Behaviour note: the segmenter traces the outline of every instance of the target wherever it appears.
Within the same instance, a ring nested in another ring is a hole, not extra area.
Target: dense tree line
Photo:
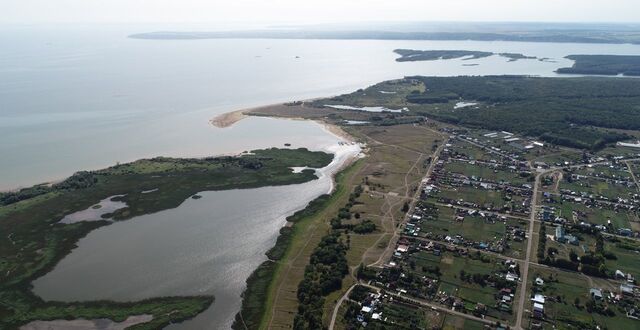
[[[72,190],[86,188],[93,186],[98,181],[97,177],[94,173],[86,171],[80,171],[65,180],[56,184],[50,186],[46,185],[39,185],[27,188],[20,189],[19,191],[2,193],[0,195],[0,205],[4,206],[8,205],[54,191],[68,190]]]
[[[572,55],[565,57],[575,61],[574,65],[569,68],[561,68],[557,70],[558,73],[575,74],[604,75],[614,75],[623,74],[629,76],[640,76],[640,56],[630,55]]]
[[[607,130],[614,129],[640,130],[640,81],[633,79],[599,78],[576,78],[562,79],[513,76],[486,76],[482,77],[409,77],[424,82],[426,89],[424,93],[407,95],[407,102],[416,104],[413,112],[455,124],[497,130],[507,130],[529,136],[538,136],[545,140],[562,145],[581,148],[596,149],[609,143],[629,138],[629,136]],[[453,99],[479,102],[478,108],[468,107],[452,110],[448,107],[440,107],[436,110],[431,106],[422,106],[429,103],[448,103]]]
[[[332,233],[324,237],[311,256],[310,263],[305,269],[304,278],[299,285],[297,295],[299,303],[298,310],[294,320],[294,329],[321,329],[323,326],[322,322],[323,308],[326,295],[341,288],[343,278],[348,272],[348,267],[346,257],[347,246],[341,241],[339,233]]]

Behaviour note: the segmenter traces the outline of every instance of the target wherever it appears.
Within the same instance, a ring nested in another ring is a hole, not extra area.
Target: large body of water
[[[127,34],[145,31],[124,28],[47,30],[32,28],[6,28],[0,32],[0,83],[0,189],[9,189],[64,177],[78,170],[99,168],[122,162],[150,156],[205,156],[287,144],[331,151],[339,140],[314,123],[261,118],[245,119],[231,128],[217,129],[207,123],[216,114],[246,107],[343,93],[383,80],[412,75],[448,75],[522,74],[552,76],[555,69],[572,64],[562,57],[571,54],[640,54],[639,45],[610,45],[453,41],[251,40],[185,40],[163,41],[127,39]],[[239,308],[244,282],[252,270],[265,259],[264,252],[273,245],[285,217],[331,187],[329,175],[335,168],[324,169],[321,179],[300,185],[203,193],[203,199],[187,201],[178,208],[140,217],[96,230],[80,241],[77,248],[52,271],[34,283],[35,292],[48,300],[107,299],[127,300],[164,295],[213,294],[217,299],[212,308],[193,320],[173,327],[188,329],[227,328]],[[531,60],[511,62],[497,56],[471,61],[394,62],[396,48],[433,49],[454,49],[520,53],[553,59],[556,63]]]
[[[216,114],[240,108],[348,92],[379,81],[411,75],[449,75],[524,74],[554,76],[553,70],[572,64],[564,56],[571,54],[640,54],[640,45],[612,45],[454,41],[269,40],[138,40],[125,37],[140,30],[125,29],[41,30],[33,28],[2,28],[0,34],[0,89],[0,190],[24,186],[67,176],[78,170],[98,168],[147,156],[199,156],[237,151],[281,142],[283,135],[294,134],[281,127],[269,131],[269,126],[258,120],[230,130],[215,129],[206,122]],[[472,61],[395,62],[396,55],[392,51],[397,48],[430,49],[455,49],[521,53],[554,59],[556,63],[527,60],[508,62],[506,58],[496,56]],[[479,66],[462,66],[476,62]]]

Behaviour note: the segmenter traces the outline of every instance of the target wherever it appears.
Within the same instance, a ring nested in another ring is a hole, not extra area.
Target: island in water
[[[523,59],[538,59],[537,57],[524,55],[519,53],[499,53],[480,51],[456,50],[424,50],[402,49],[397,49],[393,51],[402,56],[395,60],[399,62],[418,61],[427,61],[440,60],[457,59],[461,58],[464,60],[471,60],[483,58],[495,55],[507,58],[509,62],[511,62]]]
[[[158,329],[193,317],[207,308],[215,301],[213,296],[161,297],[132,302],[95,301],[85,302],[65,302],[45,301],[31,292],[31,282],[49,271],[76,246],[76,242],[94,229],[138,216],[177,207],[188,198],[198,198],[198,192],[304,183],[318,178],[313,169],[327,166],[334,159],[331,154],[300,149],[270,149],[253,151],[236,156],[209,157],[200,159],[156,158],[139,160],[131,163],[119,164],[103,170],[79,172],[61,182],[49,185],[40,185],[0,194],[0,232],[4,233],[0,245],[0,328],[16,328],[20,326],[81,326],[89,320],[106,319],[113,324],[131,329]],[[305,168],[296,172],[292,169],[301,167]]]

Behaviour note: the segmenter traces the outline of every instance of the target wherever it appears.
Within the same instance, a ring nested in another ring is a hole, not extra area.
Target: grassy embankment
[[[235,329],[247,329],[267,328],[271,322],[277,322],[278,315],[274,315],[274,304],[281,302],[275,300],[282,288],[283,283],[290,274],[293,265],[302,262],[302,269],[306,263],[311,252],[330,227],[327,220],[333,214],[337,213],[339,207],[345,202],[349,195],[353,178],[358,171],[362,167],[363,161],[359,161],[340,172],[336,177],[336,188],[331,195],[322,195],[313,201],[304,209],[287,218],[292,225],[283,228],[275,246],[267,254],[270,259],[262,264],[251,276],[247,282],[247,289],[243,296],[243,304],[241,312],[236,315]],[[291,286],[295,290],[302,275],[301,273],[296,283],[284,283],[284,285]],[[293,300],[289,309],[292,313],[296,311],[297,301]],[[293,313],[288,315],[293,319]],[[294,271],[305,271],[295,269]]]
[[[294,174],[289,167],[307,166],[316,168],[326,166],[332,159],[331,155],[320,152],[311,152],[305,149],[289,150],[271,149],[256,151],[249,155],[198,159],[155,158],[114,166],[107,169],[91,172],[80,172],[59,184],[51,186],[38,186],[0,195],[0,232],[6,233],[7,239],[0,240],[0,329],[16,327],[34,320],[72,319],[77,318],[108,318],[115,321],[122,320],[130,315],[153,314],[153,321],[133,327],[137,329],[154,329],[192,317],[207,308],[213,301],[213,297],[167,297],[127,303],[117,303],[108,301],[63,303],[59,302],[46,302],[31,293],[31,281],[47,273],[67,254],[74,248],[77,241],[92,230],[111,223],[105,220],[64,225],[59,222],[65,215],[88,208],[105,198],[115,195],[126,195],[120,199],[129,206],[106,216],[118,221],[177,207],[186,199],[201,191],[219,190],[303,183],[317,178],[312,170]]]
[[[339,189],[335,195],[322,197],[303,211],[293,216],[288,220],[296,223],[291,227],[285,227],[277,244],[268,254],[271,260],[266,262],[256,271],[248,282],[248,289],[245,293],[242,313],[237,315],[235,329],[250,329],[293,325],[294,317],[299,306],[298,298],[299,290],[298,284],[306,277],[308,282],[320,273],[304,275],[310,256],[319,252],[316,247],[326,233],[339,233],[340,240],[348,246],[345,257],[349,267],[354,269],[361,263],[375,262],[386,247],[395,227],[394,222],[399,221],[403,214],[401,210],[406,194],[413,194],[413,188],[422,177],[425,167],[423,163],[438,142],[438,134],[421,127],[403,125],[390,127],[383,130],[375,127],[362,127],[352,128],[348,131],[360,140],[368,142],[369,150],[368,157],[360,161],[357,175],[350,169],[338,177]],[[317,300],[324,302],[318,315],[325,324],[329,321],[335,302],[354,281],[348,276],[342,280],[341,289],[325,295],[319,295]],[[352,227],[364,221],[375,224],[375,231],[361,234],[355,233]],[[356,184],[363,186],[367,193],[353,195],[351,188]],[[341,226],[330,226],[336,218],[341,218]],[[351,183],[346,190],[343,183],[349,176]],[[277,109],[288,114],[293,107]],[[307,306],[304,310],[317,310],[319,306]],[[348,218],[340,217],[340,213],[349,213]]]

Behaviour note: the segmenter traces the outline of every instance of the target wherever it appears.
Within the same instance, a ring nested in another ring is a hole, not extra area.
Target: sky
[[[0,0],[0,23],[21,23],[26,24],[49,23],[209,23],[213,24],[236,23],[246,24],[265,23],[277,23],[308,24],[380,21],[468,21],[603,22],[640,22],[640,0],[359,0]]]

